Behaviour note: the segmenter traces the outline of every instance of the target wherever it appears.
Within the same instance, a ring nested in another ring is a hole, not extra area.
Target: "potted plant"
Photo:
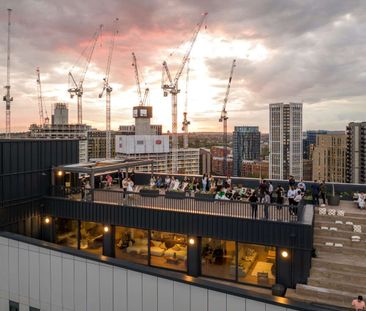
[[[340,202],[340,196],[335,194],[335,187],[333,182],[332,184],[332,194],[327,196],[328,204],[328,205],[335,206],[339,206]]]
[[[196,192],[194,196],[195,200],[202,201],[214,201],[214,194],[209,192]]]
[[[182,191],[176,190],[167,190],[165,194],[166,199],[167,198],[174,199],[184,199],[186,197],[186,193]]]
[[[141,196],[146,197],[158,197],[159,195],[159,190],[154,187],[155,188],[146,187],[142,187],[144,188],[140,189],[140,192],[139,192]]]

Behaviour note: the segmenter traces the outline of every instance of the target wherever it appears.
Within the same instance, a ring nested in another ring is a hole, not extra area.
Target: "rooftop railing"
[[[169,192],[162,194],[153,191],[141,192],[125,192],[117,190],[110,190],[100,189],[88,190],[80,188],[71,188],[59,186],[52,187],[52,196],[67,198],[73,200],[100,203],[114,204],[116,205],[159,210],[165,211],[227,217],[241,218],[268,221],[301,223],[303,218],[305,207],[301,201],[298,206],[258,203],[252,203],[244,201],[228,200],[217,200],[213,198],[204,198],[200,196],[192,196],[188,193],[182,192]]]

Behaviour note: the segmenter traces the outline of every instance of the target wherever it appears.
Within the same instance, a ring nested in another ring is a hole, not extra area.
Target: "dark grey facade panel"
[[[79,154],[79,142],[74,140],[17,140],[0,140],[0,201],[2,205],[16,201],[25,200],[36,197],[40,197],[48,193],[51,182],[51,172],[52,166],[75,163],[78,162]]]

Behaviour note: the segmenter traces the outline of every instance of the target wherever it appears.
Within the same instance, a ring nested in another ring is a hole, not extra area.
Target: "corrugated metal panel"
[[[0,140],[0,203],[2,206],[15,201],[26,200],[36,197],[40,197],[47,194],[51,182],[50,175],[52,165],[56,165],[69,164],[78,162],[79,152],[78,141],[68,140],[17,140]]]

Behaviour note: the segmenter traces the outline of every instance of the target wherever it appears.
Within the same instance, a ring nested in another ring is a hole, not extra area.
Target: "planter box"
[[[196,193],[194,197],[196,199],[194,200],[203,201],[214,201],[214,195],[210,193]]]
[[[339,206],[340,202],[340,197],[338,195],[332,196],[334,195],[328,195],[327,197],[328,201],[328,205],[333,206]]]
[[[272,295],[281,297],[285,297],[286,289],[283,285],[279,284],[274,284],[272,287]]]
[[[158,197],[159,195],[159,190],[149,189],[141,189],[140,192],[139,192],[141,196],[146,197]]]
[[[165,195],[166,198],[175,199],[185,199],[186,195],[186,193],[185,192],[171,191],[167,191]]]

